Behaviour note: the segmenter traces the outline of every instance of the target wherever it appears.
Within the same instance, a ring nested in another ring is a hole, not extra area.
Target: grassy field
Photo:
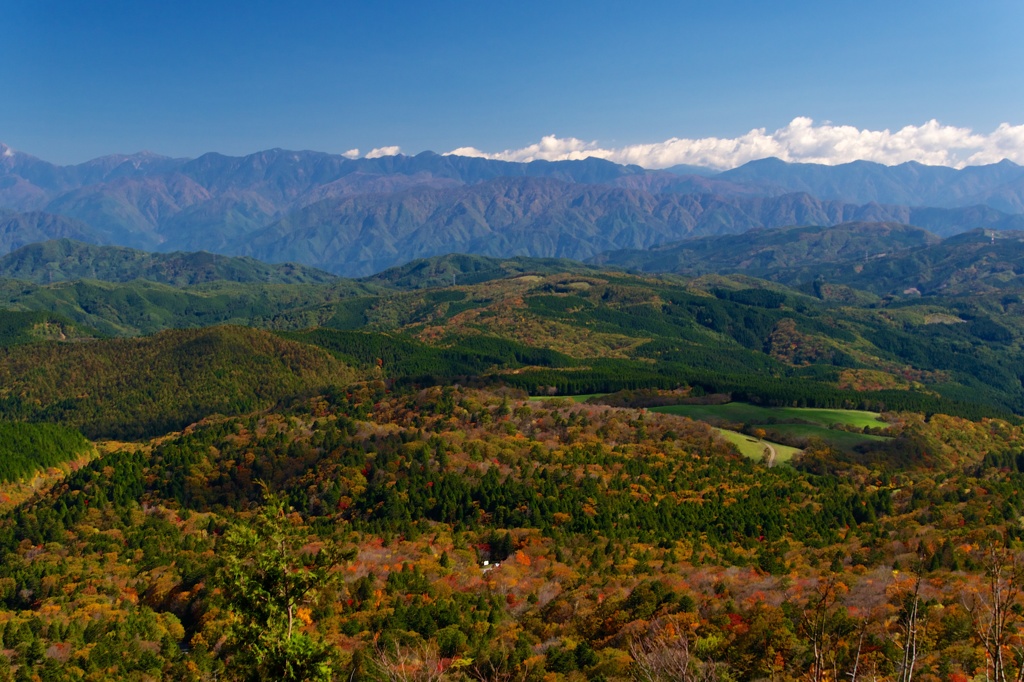
[[[865,442],[886,440],[879,436],[856,433],[828,428],[834,424],[850,425],[856,428],[885,426],[878,413],[852,410],[805,408],[769,408],[743,403],[734,402],[720,405],[680,405],[652,408],[653,411],[679,415],[714,424],[745,424],[797,438],[818,437],[841,449],[848,451]],[[756,441],[743,443],[734,438],[729,438],[748,456],[756,449],[756,458],[760,458],[763,447],[758,448]],[[782,451],[778,449],[788,446],[777,446],[777,462],[784,461]],[[751,437],[736,433],[739,438],[746,439]],[[782,423],[797,420],[801,423]]]
[[[833,444],[841,449],[848,450],[866,441],[883,441],[888,439],[880,436],[849,432],[811,425],[797,424],[776,424],[763,426],[768,431],[775,431],[797,437],[817,437]]]
[[[745,434],[724,429],[715,429],[722,437],[737,446],[741,454],[751,459],[761,461],[764,452],[765,443]],[[787,462],[800,450],[796,448],[776,443],[770,443],[776,453],[775,464]]]
[[[651,408],[655,411],[686,416],[698,420],[726,421],[740,423],[764,425],[790,420],[796,420],[825,427],[835,424],[843,424],[861,428],[868,426],[876,427],[885,426],[885,422],[881,421],[878,413],[865,411],[809,408],[768,408],[744,403],[734,402],[720,405],[677,405]]]
[[[604,393],[593,393],[591,394],[586,394],[567,396],[562,395],[548,396],[533,396],[528,399],[532,401],[540,401],[560,399],[569,399],[575,402],[582,403],[593,397],[598,397],[608,395]]]
[[[676,405],[650,408],[651,411],[679,415],[714,424],[726,422],[748,424],[795,437],[818,437],[841,449],[849,450],[866,441],[881,441],[883,437],[844,431],[828,428],[834,424],[843,424],[861,428],[865,426],[878,427],[886,425],[875,412],[851,410],[807,408],[767,408],[746,403],[735,402],[719,405]],[[761,460],[765,444],[752,437],[739,432],[722,428],[716,428],[722,436],[737,446],[742,454],[752,459]],[[768,441],[776,449],[776,463],[788,462],[800,450],[794,447]],[[569,396],[533,396],[530,401],[563,400],[567,399],[581,403],[592,397],[604,396],[603,392]],[[798,419],[803,423],[781,423]]]

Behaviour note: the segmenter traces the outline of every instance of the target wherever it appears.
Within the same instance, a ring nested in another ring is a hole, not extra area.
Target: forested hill
[[[362,282],[403,289],[441,288],[449,286],[474,284],[526,274],[537,275],[592,271],[593,267],[568,259],[518,257],[514,258],[496,258],[467,254],[453,253],[448,255],[416,259],[363,278]]]
[[[137,438],[153,436],[179,429],[212,414],[240,414],[272,406],[282,399],[350,382],[358,376],[352,369],[320,349],[284,340],[265,332],[239,327],[217,327],[203,330],[166,331],[152,337],[67,344],[51,343],[24,345],[0,350],[0,418],[53,421],[77,428],[90,438]]]
[[[839,284],[880,295],[928,295],[957,296],[1016,291],[1024,287],[1024,232],[978,229],[944,239],[914,226],[883,223],[852,223],[829,227],[791,227],[774,230],[755,230],[743,234],[692,239],[647,250],[612,251],[593,258],[590,263],[650,272],[670,272],[683,274],[744,273],[794,286],[813,282]]]
[[[49,340],[67,341],[94,338],[98,335],[94,330],[78,325],[59,315],[43,311],[14,311],[0,309],[0,347]]]
[[[800,267],[809,272],[832,271],[831,264],[862,261],[938,244],[941,240],[938,236],[918,227],[896,223],[870,223],[856,222],[830,226],[792,226],[769,230],[752,230],[741,234],[705,237],[660,246],[647,250],[625,250],[608,252],[592,258],[589,262],[649,272],[672,272],[682,274],[700,274],[742,272],[756,277],[782,270]]]
[[[392,293],[379,297],[360,297],[338,302],[334,314],[320,329],[295,332],[288,337],[321,345],[368,369],[379,366],[386,377],[420,384],[466,382],[506,383],[536,393],[586,393],[699,384],[707,392],[731,393],[772,404],[801,404],[832,407],[865,405],[969,415],[1008,414],[1023,409],[1019,350],[1023,331],[1014,313],[1020,305],[1009,301],[884,306],[866,293],[866,303],[842,302],[831,289],[820,298],[760,280],[739,277],[653,278],[593,271],[547,276],[532,274],[464,286]]]
[[[34,424],[22,422],[10,422],[0,421],[0,484],[13,482],[29,478],[39,470],[62,464],[77,457],[85,455],[90,449],[90,444],[80,433],[72,429],[54,424]]]
[[[927,296],[969,296],[979,294],[1001,293],[1012,296],[1024,286],[1024,232],[985,230],[980,229],[948,238],[925,248],[897,251],[851,265],[806,264],[765,274],[776,280],[789,283],[816,279],[836,283],[879,294],[902,293],[909,289],[914,293]]]
[[[137,279],[179,286],[215,281],[278,283],[325,283],[337,278],[325,272],[295,264],[270,265],[250,258],[230,257],[203,252],[150,253],[121,247],[92,245],[67,239],[61,239],[29,244],[0,258],[0,278],[10,278],[44,284],[72,280],[90,279],[113,282],[126,282]]]
[[[51,311],[61,318],[112,336],[129,336],[154,333],[163,329],[232,324],[260,327],[287,328],[320,324],[334,316],[336,302],[357,296],[374,297],[381,291],[379,287],[339,279],[327,284],[278,284],[218,282],[178,287],[141,280],[122,283],[87,280],[49,284],[33,284],[18,280],[0,280],[0,307],[22,311]]]
[[[0,288],[19,309],[57,310],[67,321],[111,335],[137,335],[180,326],[204,327],[228,322],[305,335],[291,337],[324,346],[371,371],[379,359],[388,378],[421,383],[468,380],[508,384],[535,392],[584,393],[651,387],[701,386],[704,391],[744,395],[759,401],[827,406],[858,405],[971,415],[1024,412],[1024,390],[1021,386],[1022,297],[923,300],[908,296],[886,302],[868,293],[825,283],[801,291],[747,277],[644,277],[583,266],[549,275],[560,263],[451,258],[423,262],[388,274],[377,283],[338,280],[329,284],[278,285],[226,283],[177,288],[146,282],[115,283],[83,282],[32,285],[10,280]],[[24,320],[11,330],[11,343],[45,337],[47,327]],[[382,282],[411,288],[451,274],[471,281],[437,288],[382,289]],[[360,336],[330,339],[329,331],[391,335],[366,346]],[[862,392],[867,385],[888,393]]]

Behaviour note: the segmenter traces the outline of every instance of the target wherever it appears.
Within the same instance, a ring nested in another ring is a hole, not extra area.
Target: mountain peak
[[[746,167],[751,168],[755,167],[760,168],[780,168],[792,165],[777,157],[766,157],[764,158],[752,160],[738,167],[738,168],[742,168]]]

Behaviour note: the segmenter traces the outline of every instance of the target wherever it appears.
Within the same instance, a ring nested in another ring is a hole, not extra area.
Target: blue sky
[[[121,0],[68,1],[10,0],[0,4],[0,93],[0,141],[54,162],[77,162],[103,154],[146,149],[174,156],[194,156],[207,151],[241,154],[273,147],[341,152],[396,145],[405,153],[472,147],[485,152],[519,150],[550,134],[612,149],[673,138],[738,137],[757,127],[775,132],[798,116],[868,130],[897,129],[930,121],[989,134],[1000,124],[1024,125],[1024,4],[1020,0],[845,2],[556,2],[216,2]]]

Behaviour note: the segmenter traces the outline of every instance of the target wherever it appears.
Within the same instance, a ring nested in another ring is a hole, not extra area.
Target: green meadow
[[[833,425],[841,425],[860,429],[866,427],[885,427],[885,423],[876,412],[837,409],[797,408],[784,407],[776,408],[758,406],[746,403],[733,402],[719,405],[677,405],[652,408],[653,411],[684,416],[714,424],[742,424],[795,438],[820,438],[841,449],[849,450],[866,441],[882,441],[884,437],[829,428]],[[741,451],[750,456],[744,449],[744,443],[729,439],[740,447]],[[756,449],[758,459],[763,448],[757,449],[756,440],[750,450]],[[780,450],[777,456],[778,461],[784,461]],[[737,434],[745,439],[751,437]]]
[[[733,402],[719,405],[676,405],[652,408],[655,411],[685,416],[698,420],[724,421],[760,425],[771,424],[793,420],[824,427],[839,424],[862,428],[866,426],[875,427],[882,427],[886,425],[880,418],[879,413],[866,411],[835,409],[775,407],[762,407],[746,403]]]
[[[762,459],[766,444],[770,444],[776,453],[775,464],[787,462],[801,450],[797,448],[776,443],[769,443],[739,432],[719,428],[715,430],[726,440],[736,445],[742,455],[758,461]]]

